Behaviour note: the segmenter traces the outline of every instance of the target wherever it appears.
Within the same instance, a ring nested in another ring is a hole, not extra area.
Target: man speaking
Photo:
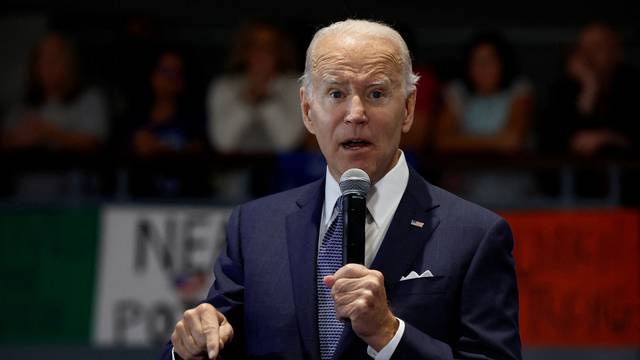
[[[413,74],[409,52],[401,36],[387,25],[361,20],[345,20],[319,30],[309,45],[300,96],[304,125],[315,136],[328,165],[325,177],[311,184],[244,204],[233,211],[227,230],[227,248],[215,265],[215,281],[204,304],[186,311],[176,327],[163,357],[167,359],[346,359],[520,359],[517,288],[512,254],[513,242],[510,230],[504,219],[426,182],[419,174],[409,167],[399,146],[401,135],[412,128],[418,76]],[[343,265],[345,224],[349,216],[339,184],[346,170],[363,169],[372,184],[366,194],[366,212],[364,224],[364,265],[353,263]]]

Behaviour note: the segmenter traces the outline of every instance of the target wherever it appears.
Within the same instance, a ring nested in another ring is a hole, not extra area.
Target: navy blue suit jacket
[[[393,359],[521,359],[518,320],[518,301],[514,262],[512,255],[513,241],[509,225],[496,214],[470,203],[426,182],[418,173],[411,169],[408,184],[377,255],[370,267],[383,273],[389,303],[394,315],[406,322],[405,332],[393,355]],[[207,301],[225,314],[235,331],[235,338],[222,352],[225,359],[245,358],[258,359],[320,359],[316,309],[316,257],[319,224],[324,197],[324,179],[302,187],[250,202],[235,209],[228,224],[226,252],[220,256],[215,266],[216,281],[210,290]],[[367,345],[347,326],[335,353],[334,359],[371,359],[366,353]],[[414,270],[419,274],[429,269],[434,277],[400,281],[401,277]],[[412,219],[424,223],[422,227],[411,225]]]

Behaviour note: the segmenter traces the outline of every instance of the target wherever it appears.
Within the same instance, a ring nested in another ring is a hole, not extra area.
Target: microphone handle
[[[364,265],[365,233],[366,209],[366,197],[353,193],[346,195],[343,199],[344,222],[343,241],[343,251],[345,263],[355,263]]]

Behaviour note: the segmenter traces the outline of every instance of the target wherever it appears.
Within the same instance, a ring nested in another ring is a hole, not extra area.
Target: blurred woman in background
[[[2,146],[8,150],[22,150],[39,149],[70,152],[95,152],[103,143],[107,135],[108,128],[107,105],[100,91],[94,88],[83,87],[79,77],[78,59],[73,45],[61,35],[53,33],[43,38],[34,50],[29,68],[27,90],[25,100],[21,107],[12,111],[3,126]]]
[[[519,151],[523,148],[531,124],[533,99],[531,88],[527,82],[518,76],[514,51],[505,39],[497,33],[480,33],[473,38],[465,51],[463,79],[454,81],[446,88],[444,109],[441,115],[436,147],[441,151],[470,152],[482,151],[512,153]]]
[[[213,186],[217,193],[233,201],[264,195],[276,191],[278,182],[264,178],[263,173],[274,173],[276,165],[271,157],[287,157],[291,152],[301,148],[308,138],[302,121],[299,100],[299,74],[295,72],[295,54],[289,35],[275,25],[264,22],[250,22],[242,27],[232,41],[229,59],[229,71],[213,80],[207,93],[208,137],[211,145],[215,151],[221,154],[232,154],[253,157],[254,161],[222,173],[217,173]]]
[[[152,96],[149,106],[135,116],[132,121],[139,124],[132,137],[132,149],[135,155],[142,157],[149,157],[202,152],[204,147],[201,137],[202,128],[200,119],[187,111],[182,103],[182,99],[185,92],[184,67],[182,56],[176,52],[170,51],[164,51],[158,57],[157,63],[151,74],[149,79]]]
[[[271,24],[256,22],[247,25],[237,34],[232,46],[230,57],[230,72],[214,80],[210,87],[207,100],[209,137],[211,144],[218,152],[225,153],[263,154],[292,150],[302,145],[306,134],[301,118],[299,103],[299,91],[298,74],[294,73],[294,52],[289,38],[283,31]]]
[[[514,50],[502,35],[492,32],[482,32],[473,37],[464,53],[464,66],[462,79],[454,81],[446,87],[444,94],[444,107],[440,117],[436,139],[437,150],[441,152],[468,153],[516,154],[526,147],[533,114],[533,99],[531,86],[518,73]],[[471,199],[488,206],[511,206],[519,196],[528,191],[528,180],[519,174],[507,173],[499,173],[495,171],[467,171],[462,177],[445,177],[445,186]]]
[[[71,42],[60,34],[53,33],[44,37],[34,49],[28,69],[27,90],[23,103],[11,111],[2,126],[3,133],[0,139],[0,147],[7,153],[27,154],[29,166],[28,170],[18,171],[10,166],[6,176],[13,184],[8,185],[18,199],[42,201],[50,200],[69,199],[69,195],[93,195],[101,191],[102,179],[95,168],[87,169],[85,165],[68,160],[70,155],[82,155],[99,153],[107,137],[108,129],[108,117],[107,104],[101,92],[97,88],[84,86],[80,79],[79,59]],[[54,160],[40,156],[54,154]],[[31,164],[32,160],[42,160],[40,164]],[[64,157],[58,158],[55,154],[59,154]]]
[[[178,51],[165,50],[159,53],[155,66],[151,70],[148,78],[149,98],[138,111],[134,111],[129,117],[129,121],[134,127],[130,140],[131,151],[139,161],[161,166],[144,166],[131,168],[131,191],[136,196],[200,196],[206,191],[206,167],[198,166],[181,166],[186,161],[204,152],[204,117],[195,109],[187,108],[185,101],[186,92],[185,65],[183,57]]]

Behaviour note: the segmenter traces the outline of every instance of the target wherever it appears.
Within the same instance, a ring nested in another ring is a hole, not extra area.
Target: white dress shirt
[[[403,153],[399,149],[400,157],[395,166],[382,178],[372,186],[367,197],[367,207],[369,214],[365,226],[365,266],[369,267],[373,261],[387,232],[389,226],[407,186],[409,175],[409,170]],[[319,232],[319,246],[329,226],[338,214],[334,212],[336,202],[341,195],[339,185],[327,168],[325,186],[325,198]],[[389,360],[396,348],[404,332],[405,323],[399,318],[399,328],[391,341],[379,352],[368,346],[367,353],[376,360]]]
[[[409,170],[403,153],[399,149],[400,157],[395,166],[382,178],[372,186],[367,198],[367,207],[369,214],[365,226],[365,264],[368,268],[373,261],[378,251],[407,186],[409,175]],[[319,245],[331,222],[338,214],[333,212],[335,204],[341,194],[338,182],[332,177],[327,168],[325,186],[325,198],[319,232]],[[368,345],[367,354],[376,360],[389,360],[400,342],[405,328],[405,323],[399,318],[399,326],[394,336],[387,345],[378,352]],[[176,359],[172,348],[172,358]]]

